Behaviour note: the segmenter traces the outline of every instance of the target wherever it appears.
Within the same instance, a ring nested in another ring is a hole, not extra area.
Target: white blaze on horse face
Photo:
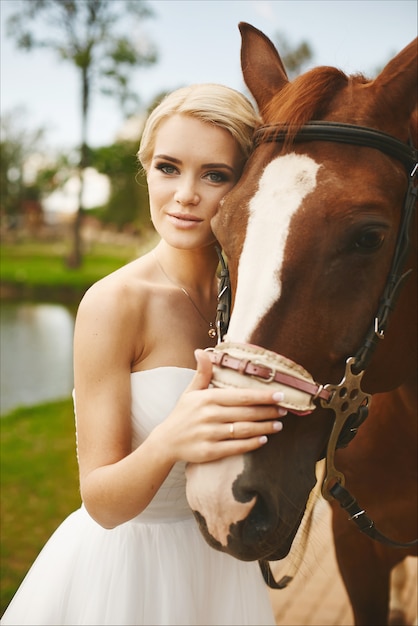
[[[262,173],[257,191],[249,203],[249,216],[244,244],[238,267],[238,280],[235,301],[227,336],[227,341],[238,342],[247,342],[259,322],[280,297],[281,291],[281,270],[291,219],[300,207],[304,199],[316,187],[316,176],[320,165],[307,155],[289,154],[276,158],[268,164]]]
[[[232,456],[217,461],[200,464],[188,464],[186,470],[186,491],[188,503],[192,510],[200,513],[205,519],[209,534],[223,546],[227,547],[230,525],[246,518],[255,504],[256,497],[245,503],[239,502],[235,499],[232,490],[234,482],[244,469],[244,461],[243,456]]]

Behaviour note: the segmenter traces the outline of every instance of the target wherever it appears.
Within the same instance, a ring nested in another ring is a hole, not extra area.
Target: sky
[[[291,45],[295,46],[306,40],[314,53],[310,66],[333,65],[348,73],[361,72],[370,76],[417,36],[417,0],[147,0],[155,16],[144,22],[141,28],[157,47],[159,54],[159,64],[137,70],[132,76],[132,86],[138,94],[145,109],[158,93],[191,83],[218,82],[245,92],[240,66],[240,38],[238,27],[240,21],[248,22],[274,40],[277,33],[281,33]],[[27,53],[17,50],[12,39],[5,37],[5,20],[16,8],[15,0],[0,0],[0,109],[2,115],[23,106],[25,128],[32,129],[43,127],[47,129],[46,137],[49,147],[64,151],[78,145],[80,136],[79,91],[78,74],[71,64],[58,61],[51,51],[44,49]],[[88,139],[92,146],[111,144],[121,128],[123,117],[115,101],[95,94],[92,102]]]

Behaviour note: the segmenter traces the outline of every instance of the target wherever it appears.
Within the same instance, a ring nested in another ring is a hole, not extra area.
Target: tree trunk
[[[82,79],[82,102],[81,135],[81,142],[79,168],[78,170],[79,180],[78,209],[77,208],[73,224],[73,235],[72,250],[67,261],[68,267],[76,269],[82,265],[83,257],[81,234],[81,230],[83,214],[84,173],[89,161],[89,152],[87,144],[87,121],[89,106],[89,79],[87,67],[81,67]]]

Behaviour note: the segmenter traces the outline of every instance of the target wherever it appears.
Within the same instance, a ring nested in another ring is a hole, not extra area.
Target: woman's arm
[[[277,432],[282,425],[276,420],[284,414],[270,392],[240,390],[208,389],[212,368],[210,361],[202,351],[198,353],[198,371],[172,412],[135,451],[131,450],[132,431],[131,422],[131,389],[130,384],[131,364],[137,357],[133,352],[133,346],[138,346],[138,326],[131,321],[138,317],[137,304],[127,288],[104,289],[99,285],[88,291],[80,306],[76,323],[74,345],[74,361],[80,485],[82,498],[90,515],[105,528],[112,528],[133,518],[147,507],[176,461],[202,462],[250,451],[263,445],[266,435]],[[233,421],[237,439],[230,439],[229,425]]]
[[[138,314],[138,308],[128,287],[107,279],[105,283],[99,283],[89,290],[81,302],[77,316],[74,338],[74,371],[78,453],[81,495],[84,503],[91,516],[104,527],[111,528],[130,519],[141,512],[148,504],[172,467],[172,462],[165,458],[151,440],[145,442],[136,451],[131,450],[132,435],[131,416],[131,389],[130,384],[131,364],[135,357],[133,350],[138,344],[138,325],[134,322]]]

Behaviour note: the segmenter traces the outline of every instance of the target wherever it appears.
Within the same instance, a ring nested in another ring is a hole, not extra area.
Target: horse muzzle
[[[218,461],[201,464],[189,464],[186,469],[187,485],[187,497],[204,538],[211,547],[244,561],[250,561],[266,558],[273,560],[284,558],[289,550],[300,521],[299,515],[295,515],[293,520],[284,521],[278,509],[279,503],[274,500],[265,480],[261,484],[257,479],[257,475],[251,471],[251,459],[255,452],[246,455],[230,457]],[[287,513],[282,512],[286,517],[294,515],[295,511],[291,508]]]
[[[261,449],[245,455],[227,457],[218,461],[201,464],[189,464],[186,470],[187,482],[187,498],[198,522],[202,533],[209,545],[242,560],[255,560],[260,558],[283,559],[289,551],[301,519],[301,509],[277,510],[279,503],[275,502],[265,481],[257,480],[257,472],[252,471],[257,465],[259,455],[274,454],[269,442]],[[259,388],[268,385],[272,392],[283,391],[286,398],[281,404],[291,412],[301,416],[311,414],[317,407],[314,401],[318,398],[328,398],[329,394],[322,386],[317,384],[304,368],[283,356],[254,345],[223,342],[208,352],[213,364],[213,375],[211,383],[214,387]],[[310,493],[307,485],[305,493]]]

